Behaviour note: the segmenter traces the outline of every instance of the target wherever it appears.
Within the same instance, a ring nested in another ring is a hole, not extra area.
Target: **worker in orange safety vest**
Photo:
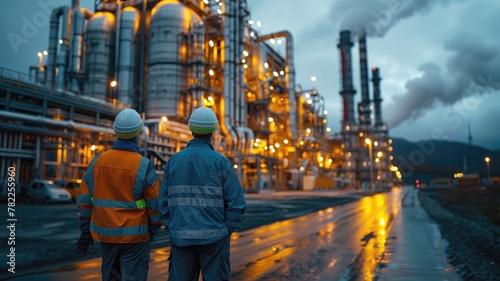
[[[81,234],[76,246],[78,253],[86,253],[94,239],[100,241],[102,253],[102,264],[101,268],[102,280],[146,280],[149,268],[150,250],[150,243],[159,232],[161,227],[160,214],[158,206],[159,182],[152,162],[147,158],[141,156],[137,141],[143,127],[143,122],[139,114],[134,109],[124,109],[116,117],[113,126],[117,139],[110,150],[96,156],[92,159],[82,180],[78,200]]]

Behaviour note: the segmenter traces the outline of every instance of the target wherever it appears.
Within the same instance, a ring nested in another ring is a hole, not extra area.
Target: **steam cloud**
[[[340,26],[341,30],[350,30],[355,36],[364,32],[367,36],[381,37],[385,35],[389,29],[405,18],[408,18],[418,13],[428,13],[436,3],[447,4],[451,0],[360,0],[344,0],[335,2],[332,7],[332,11],[343,11],[340,15],[343,19]]]
[[[500,89],[500,57],[498,47],[488,44],[478,36],[468,33],[460,33],[444,43],[444,49],[455,53],[447,61],[447,71],[442,75],[440,67],[432,63],[423,64],[419,69],[424,73],[421,77],[411,80],[406,83],[407,92],[400,95],[393,96],[393,104],[386,106],[386,111],[389,125],[392,129],[407,119],[415,119],[422,116],[424,112],[439,104],[452,105],[469,96],[490,93]],[[397,111],[393,108],[397,104]]]
[[[416,119],[420,117],[428,110],[440,105],[452,105],[469,96],[493,92],[500,89],[500,63],[499,46],[486,43],[481,37],[470,33],[464,32],[454,36],[444,43],[444,49],[452,53],[445,68],[430,62],[422,64],[419,69],[423,73],[421,77],[406,82],[406,93],[394,96],[391,103],[384,106],[384,115],[390,127],[394,128],[407,119]],[[332,15],[337,16],[341,19],[340,30],[350,30],[355,37],[363,33],[370,37],[382,37],[394,26],[401,21],[417,14],[424,14],[430,12],[435,5],[447,5],[452,0],[343,0],[334,2],[331,8]]]

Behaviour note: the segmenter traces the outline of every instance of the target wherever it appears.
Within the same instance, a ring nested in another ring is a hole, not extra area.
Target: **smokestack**
[[[371,112],[370,107],[369,88],[368,71],[367,55],[366,42],[366,35],[362,33],[359,37],[359,45],[360,67],[361,89],[362,102],[358,106],[359,117],[359,121],[360,125],[364,128],[369,128],[371,124],[370,116]]]
[[[372,81],[374,90],[373,91],[373,96],[375,111],[375,127],[380,129],[383,125],[382,116],[381,106],[382,98],[381,100],[380,83],[381,79],[380,77],[379,70],[377,67],[373,67],[372,70]]]
[[[341,63],[342,89],[340,93],[343,99],[343,118],[342,122],[343,126],[343,130],[345,130],[345,125],[355,123],[354,116],[354,95],[356,92],[353,87],[352,70],[352,66],[351,49],[353,45],[351,38],[351,31],[340,31],[340,41],[337,47],[339,48],[341,57]]]

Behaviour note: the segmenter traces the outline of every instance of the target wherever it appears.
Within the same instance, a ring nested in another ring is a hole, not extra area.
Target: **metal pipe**
[[[234,150],[237,137],[230,118],[235,115],[232,111],[234,104],[232,97],[232,93],[234,93],[234,80],[235,76],[234,69],[234,45],[232,44],[234,33],[233,28],[234,14],[233,1],[227,1],[225,6],[223,4],[224,38],[224,86],[223,91],[224,95],[222,107],[224,110],[224,114],[222,114],[221,130],[227,139],[227,150]]]
[[[61,15],[62,15],[71,8],[67,6],[62,6],[53,10],[50,17],[51,18],[50,22],[49,41],[48,59],[47,70],[47,79],[49,87],[53,87],[55,82],[55,73],[56,61],[58,37],[59,25],[59,19]]]
[[[148,0],[144,0],[142,4],[141,25],[141,40],[139,61],[139,84],[138,103],[137,110],[140,115],[143,111],[143,103],[145,87],[144,84],[145,67],[146,37],[146,24],[147,8]]]
[[[136,39],[138,34],[139,20],[140,14],[134,7],[125,7],[121,13],[121,22],[119,32],[119,44],[118,42],[119,53],[117,63],[117,82],[118,80],[117,89],[117,100],[125,104],[132,105],[133,101],[133,94],[135,70],[136,52],[137,46]]]
[[[68,8],[63,11],[62,20],[62,37],[58,40],[59,46],[59,50],[57,53],[57,68],[58,70],[56,88],[59,89],[66,89],[66,78],[67,74],[66,70],[69,50],[70,42],[71,21],[70,21],[72,10]]]
[[[281,31],[279,32],[273,33],[262,36],[259,37],[258,41],[263,41],[274,38],[283,37],[286,39],[286,59],[285,74],[285,78],[287,82],[289,99],[290,130],[293,141],[297,140],[297,129],[296,127],[298,123],[299,125],[297,111],[297,105],[295,89],[295,75],[293,51],[293,39],[292,34],[288,31]]]
[[[70,90],[74,92],[80,92],[80,85],[79,76],[82,70],[83,61],[83,46],[84,42],[83,38],[84,30],[84,20],[87,19],[88,20],[94,14],[88,10],[84,8],[79,8],[76,5],[73,12],[71,46],[70,53],[70,73],[71,77],[70,86]]]
[[[203,46],[205,46],[204,33],[204,26],[206,25],[203,21],[202,24],[199,24],[198,27],[196,40],[198,48],[197,51],[197,57],[196,61],[197,65],[196,78],[197,83],[196,98],[199,106],[200,105],[201,105],[202,92],[201,88],[204,84],[204,75],[203,77],[204,70],[204,66],[203,62],[205,57],[204,53],[204,49]]]
[[[8,119],[32,122],[43,125],[51,125],[60,127],[69,128],[86,131],[99,132],[105,133],[114,134],[113,129],[104,127],[75,122],[71,120],[57,120],[41,116],[40,115],[36,116],[8,111],[0,110],[0,117]]]

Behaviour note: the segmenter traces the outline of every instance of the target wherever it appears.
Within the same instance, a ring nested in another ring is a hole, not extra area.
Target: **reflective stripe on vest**
[[[141,157],[141,158],[136,176],[133,190],[134,198],[137,199],[141,197],[143,188],[148,185],[145,185],[145,181],[146,175],[148,168],[149,159],[144,157]]]
[[[180,198],[169,198],[168,201],[168,205],[171,206],[185,206],[204,207],[216,207],[223,208],[224,204],[223,200],[219,199],[196,198],[189,198],[184,197]]]
[[[126,227],[119,227],[115,228],[105,227],[96,226],[92,221],[90,224],[90,230],[100,235],[107,236],[119,236],[138,235],[142,235],[148,233],[149,230],[147,225],[138,226]]]
[[[94,189],[95,185],[94,180],[94,166],[96,161],[100,155],[101,154],[97,154],[91,161],[88,166],[87,171],[84,176],[84,179],[87,184],[89,191],[90,196],[94,195],[93,194]]]
[[[130,202],[114,200],[98,199],[94,199],[92,196],[91,198],[95,207],[108,208],[120,208],[137,209],[141,209],[146,207],[146,203],[144,199],[137,200],[134,202]]]

